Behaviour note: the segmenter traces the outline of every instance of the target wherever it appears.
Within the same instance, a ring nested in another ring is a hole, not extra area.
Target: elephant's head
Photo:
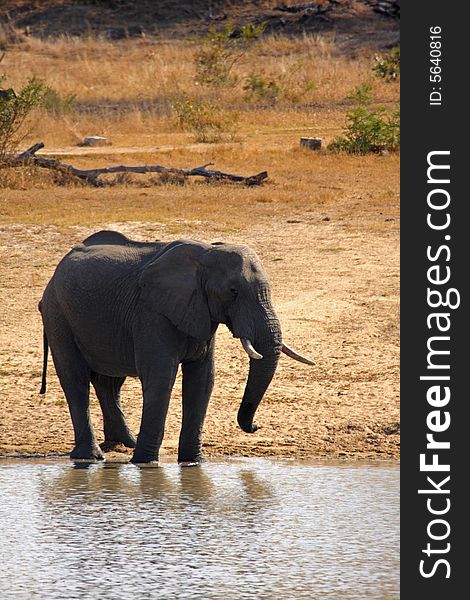
[[[141,278],[141,285],[150,302],[181,331],[201,341],[210,339],[217,323],[225,323],[235,338],[239,338],[250,359],[249,374],[242,402],[238,412],[238,423],[243,430],[250,433],[256,431],[257,426],[253,424],[253,417],[262,398],[274,375],[281,351],[306,364],[315,364],[299,355],[283,343],[279,321],[272,306],[269,281],[260,260],[254,251],[246,246],[218,243],[212,245],[189,241],[178,241],[167,246],[162,253],[148,264]]]

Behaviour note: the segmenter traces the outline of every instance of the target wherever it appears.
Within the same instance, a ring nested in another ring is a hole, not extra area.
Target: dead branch
[[[164,172],[186,176],[198,176],[220,180],[226,180],[243,183],[247,185],[260,185],[268,175],[266,171],[250,176],[244,176],[208,169],[206,168],[214,163],[209,163],[190,169],[182,169],[157,165],[141,166],[118,166],[89,169],[79,169],[69,164],[62,162],[57,159],[36,156],[36,152],[44,147],[43,143],[39,142],[17,156],[6,161],[0,167],[20,167],[29,164],[33,164],[41,168],[52,169],[79,179],[97,187],[105,186],[105,182],[98,178],[102,175],[120,173],[124,172],[141,174],[148,173],[160,173]]]

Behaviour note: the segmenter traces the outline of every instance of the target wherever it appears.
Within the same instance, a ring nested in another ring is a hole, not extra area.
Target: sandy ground
[[[271,278],[274,304],[280,317],[286,342],[317,361],[315,367],[307,367],[284,357],[255,419],[262,428],[254,434],[244,434],[236,425],[236,414],[245,383],[248,360],[240,346],[222,325],[217,336],[216,383],[204,428],[204,451],[209,456],[223,455],[305,457],[321,456],[367,458],[399,458],[398,340],[398,220],[377,212],[365,229],[347,224],[331,211],[325,216],[299,210],[289,219],[283,218],[222,235],[209,223],[203,224],[199,238],[210,242],[219,239],[249,244],[257,250]],[[0,456],[66,453],[72,448],[72,429],[67,407],[52,365],[48,372],[48,392],[43,398],[39,394],[42,359],[42,330],[37,304],[58,260],[75,244],[94,231],[106,227],[118,230],[135,239],[171,239],[159,222],[128,222],[124,223],[102,223],[97,227],[77,227],[61,228],[50,225],[7,224],[0,226],[1,279],[0,300]],[[161,454],[174,456],[177,450],[180,418],[180,381],[178,377],[173,395]],[[123,407],[133,430],[138,432],[141,410],[140,381],[128,379],[123,388]],[[92,416],[99,439],[103,438],[99,404],[92,396]]]

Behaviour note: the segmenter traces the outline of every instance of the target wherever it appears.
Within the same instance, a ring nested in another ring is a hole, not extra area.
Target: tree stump
[[[82,146],[102,146],[109,145],[109,143],[106,137],[100,136],[89,136],[85,137],[81,144],[78,145]]]
[[[322,138],[310,137],[301,137],[300,140],[300,145],[303,147],[313,150],[317,150],[321,149],[322,142]]]

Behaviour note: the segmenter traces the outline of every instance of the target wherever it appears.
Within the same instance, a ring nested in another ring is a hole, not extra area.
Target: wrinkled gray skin
[[[254,414],[275,372],[282,345],[280,325],[271,303],[268,279],[257,255],[247,246],[179,240],[171,243],[143,243],[132,241],[117,232],[103,231],[92,235],[63,258],[46,288],[39,306],[43,320],[45,336],[45,362],[49,343],[58,376],[67,400],[74,428],[75,445],[70,458],[102,459],[103,453],[96,440],[89,415],[89,384],[93,384],[103,412],[105,447],[109,448],[118,443],[135,448],[132,462],[141,463],[157,460],[162,439],[171,390],[180,364],[183,376],[183,413],[178,456],[180,462],[198,462],[201,458],[201,432],[214,380],[214,337],[219,323],[225,323],[236,338],[249,338],[257,352],[264,356],[260,361],[251,358],[246,388],[238,413],[238,423],[245,432],[255,432]],[[127,375],[140,377],[143,393],[143,410],[140,431],[137,441],[129,429],[120,405],[120,389]]]

